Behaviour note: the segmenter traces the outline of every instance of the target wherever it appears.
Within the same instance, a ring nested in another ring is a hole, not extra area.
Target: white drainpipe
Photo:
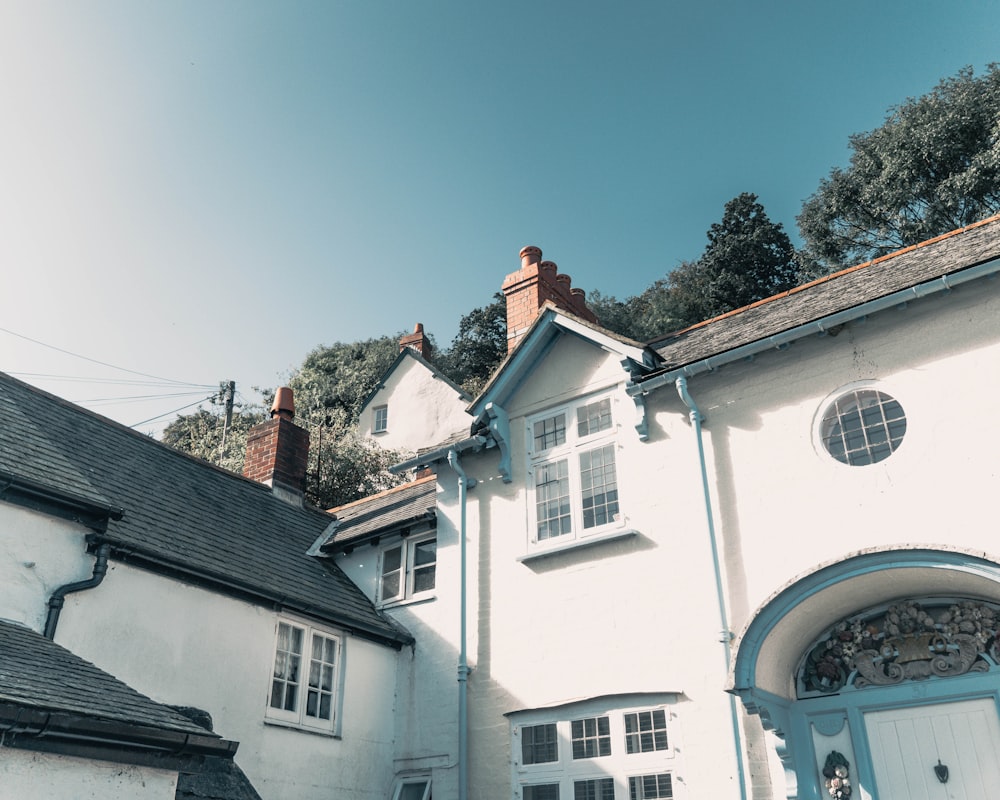
[[[733,636],[729,628],[721,566],[714,522],[702,434],[702,416],[687,388],[687,378],[682,375],[677,377],[675,383],[679,396],[690,410],[690,417],[696,438],[706,518],[712,554],[722,641],[724,648],[726,674],[728,674],[731,658],[731,644]],[[746,780],[744,771],[743,752],[739,726],[736,698],[730,694],[729,699],[733,741],[739,781],[740,798],[746,799]]]

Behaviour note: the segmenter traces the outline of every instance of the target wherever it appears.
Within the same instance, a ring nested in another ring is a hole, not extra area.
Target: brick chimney
[[[422,323],[417,322],[415,326],[412,334],[405,335],[399,340],[400,353],[409,348],[415,352],[426,360],[430,360],[433,351],[433,347],[429,338],[425,336]]]
[[[518,271],[507,275],[502,286],[507,306],[507,330],[508,352],[514,349],[538,315],[543,305],[548,302],[582,319],[596,323],[597,319],[593,312],[587,307],[584,290],[571,288],[571,277],[558,273],[556,263],[542,260],[542,252],[538,247],[528,246],[520,251],[521,267]]]
[[[291,422],[294,416],[294,403],[292,390],[287,387],[278,388],[271,411],[271,419],[252,428],[249,433],[243,475],[278,490],[290,491],[301,500],[305,487],[309,442],[309,432]]]

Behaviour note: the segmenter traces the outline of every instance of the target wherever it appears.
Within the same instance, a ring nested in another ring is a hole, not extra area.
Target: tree
[[[356,428],[363,403],[399,354],[399,334],[350,343],[338,343],[313,349],[287,383],[294,391],[296,411],[295,423],[310,431],[310,473],[307,479],[306,497],[323,508],[341,505],[398,484],[405,478],[388,473],[388,467],[404,459],[405,454],[383,449],[359,436]]]
[[[480,391],[507,354],[506,300],[503,294],[498,292],[494,295],[491,304],[473,310],[461,318],[458,331],[448,350],[440,355],[437,366],[468,393],[474,396]]]
[[[162,434],[162,442],[176,449],[198,457],[235,472],[242,472],[246,448],[248,430],[268,417],[260,407],[244,407],[234,411],[224,447],[222,441],[224,422],[224,412],[221,405],[214,400],[213,410],[207,410],[200,407],[192,414],[179,416],[165,428]]]
[[[963,68],[956,76],[942,80],[930,93],[891,108],[882,127],[850,137],[851,162],[847,169],[834,168],[804,205],[797,222],[808,253],[830,271],[865,261],[958,228],[1000,211],[1000,66],[991,63],[983,76],[976,78],[971,67]]]
[[[781,224],[771,222],[755,194],[742,193],[725,204],[722,221],[712,225],[707,233],[708,243],[700,258],[682,263],[639,295],[622,300],[593,291],[588,304],[604,327],[639,341],[647,341],[794,287],[806,276],[807,261],[793,247]]]
[[[707,234],[709,242],[698,261],[684,263],[670,273],[667,280],[679,317],[686,324],[692,324],[749,304],[797,285],[800,269],[795,250],[781,224],[771,222],[757,196],[751,193],[742,193],[725,204],[722,222],[712,224]]]
[[[683,327],[683,321],[679,315],[675,298],[669,287],[667,278],[660,278],[640,294],[621,301],[612,296],[594,290],[588,294],[588,306],[596,315],[601,326],[639,342],[644,342],[664,333]]]
[[[294,392],[297,415],[302,415],[311,419],[325,419],[328,415],[342,413],[349,423],[356,422],[362,404],[385,372],[399,355],[399,334],[350,343],[337,342],[332,345],[316,347],[306,356],[301,365],[293,374],[288,383]]]

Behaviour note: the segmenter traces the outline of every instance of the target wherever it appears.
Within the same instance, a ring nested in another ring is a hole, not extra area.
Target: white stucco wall
[[[0,617],[23,624],[39,632],[44,629],[48,600],[54,590],[67,583],[86,579],[91,576],[95,558],[86,554],[85,536],[89,531],[82,526],[0,501],[0,608]]]
[[[701,531],[697,505],[677,516],[677,497],[695,497],[701,483],[694,472],[680,472],[662,487],[646,481],[647,459],[653,452],[634,431],[634,405],[624,392],[624,375],[617,357],[572,337],[565,337],[505,407],[511,418],[514,482],[505,485],[497,474],[497,452],[465,456],[462,466],[478,483],[468,494],[469,565],[470,737],[470,797],[485,799],[511,795],[511,728],[507,713],[581,699],[633,692],[677,692],[679,701],[671,707],[676,744],[686,755],[677,773],[676,796],[724,796],[731,796],[736,778],[734,757],[724,741],[730,724],[728,698],[722,691],[726,675],[711,568],[711,555]],[[622,511],[634,536],[527,562],[520,559],[528,552],[528,493],[525,487],[526,416],[588,393],[611,389],[618,432],[617,470]],[[439,574],[457,567],[458,478],[443,465],[439,476]],[[439,606],[450,605],[457,620],[457,595],[445,591],[442,578]]]
[[[396,681],[397,706],[395,720],[395,769],[398,774],[415,773],[430,774],[435,798],[457,797],[457,748],[458,693],[457,674],[460,623],[457,603],[460,578],[458,536],[453,526],[445,525],[437,529],[438,548],[434,591],[431,597],[389,605],[384,608],[386,614],[396,620],[416,638],[415,648],[406,648],[400,653]],[[375,602],[380,550],[399,543],[399,537],[385,537],[376,545],[362,544],[350,553],[337,558],[338,565]],[[413,531],[413,537],[424,535],[422,531]]]
[[[725,550],[736,630],[762,602],[794,577],[863,549],[893,545],[922,545],[966,548],[997,556],[1000,552],[989,523],[998,472],[995,455],[1000,441],[1000,427],[992,423],[1000,379],[995,366],[1000,358],[1000,299],[995,281],[982,281],[942,296],[919,301],[906,309],[881,313],[831,336],[810,338],[782,351],[690,380],[689,388],[705,413],[706,447],[717,517]],[[836,395],[861,381],[897,398],[907,415],[907,433],[898,451],[878,464],[854,468],[837,462],[822,449],[814,435],[818,418]],[[665,438],[688,439],[676,400],[667,394],[657,400],[657,420]],[[649,465],[663,475],[668,465],[658,459]]]
[[[370,437],[385,449],[410,452],[439,443],[455,433],[469,430],[472,420],[465,410],[467,402],[448,382],[436,376],[433,371],[414,357],[404,357],[384,380],[384,384],[371,398],[360,414],[359,429],[363,436]],[[374,421],[373,409],[380,406],[388,406],[388,426],[385,432],[374,434],[372,430]]]
[[[570,336],[560,341],[505,407],[511,418],[514,482],[505,485],[496,474],[497,452],[464,456],[463,467],[479,484],[469,492],[468,517],[470,556],[470,791],[473,798],[505,797],[510,791],[510,727],[505,713],[588,697],[632,691],[678,691],[676,724],[685,756],[678,764],[677,796],[733,797],[737,778],[726,684],[726,667],[694,431],[672,384],[649,397],[650,438],[642,443],[633,430],[633,402],[625,395],[619,359]],[[714,516],[723,565],[730,630],[737,634],[762,602],[797,576],[866,548],[915,545],[958,547],[998,557],[992,524],[1000,432],[994,413],[1000,381],[1000,291],[994,282],[982,282],[850,325],[834,336],[815,337],[690,380],[689,388],[705,415],[705,444]],[[613,385],[619,437],[616,457],[622,512],[633,537],[526,562],[530,494],[525,486],[526,416]],[[831,459],[813,438],[818,415],[842,388],[868,380],[903,404],[908,430],[901,448],[883,463],[851,468]],[[442,466],[439,479],[439,610],[450,606],[457,618],[457,596],[446,590],[446,572],[455,569],[459,512],[454,473]],[[739,709],[749,781],[759,797],[783,793],[757,719]]]
[[[241,742],[236,759],[260,793],[271,800],[286,798],[325,800],[331,796],[361,800],[387,797],[393,773],[393,717],[397,651],[351,636],[343,636],[344,687],[341,737],[265,724],[264,715],[273,663],[275,629],[279,616],[273,611],[113,562],[104,583],[96,589],[68,597],[55,640],[160,702],[204,708],[212,715],[217,734]]]
[[[0,797],[21,800],[132,800],[140,796],[144,800],[173,800],[176,790],[177,772],[117,764],[21,750],[0,745]]]

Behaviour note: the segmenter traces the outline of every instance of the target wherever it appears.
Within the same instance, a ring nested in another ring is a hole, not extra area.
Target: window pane
[[[522,764],[530,764],[546,763],[558,760],[557,735],[555,723],[523,727],[521,732],[522,750]]]
[[[401,596],[402,584],[402,545],[384,550],[382,556],[381,598],[383,601],[397,598]]]
[[[593,780],[577,781],[574,782],[574,800],[614,800],[614,783],[612,778],[602,778]]]
[[[312,639],[311,656],[309,666],[309,677],[306,701],[306,716],[326,720],[332,719],[332,698],[333,694],[336,651],[336,639],[313,633]]]
[[[629,794],[630,800],[644,800],[650,798],[673,798],[671,774],[667,773],[662,774],[638,776],[629,778]]]
[[[522,786],[523,792],[522,791],[523,800],[559,800],[559,784],[544,784],[546,785]]]
[[[865,465],[879,462],[889,457],[900,444],[906,429],[905,415],[899,403],[891,397],[881,392],[869,389],[850,392],[833,403],[825,414],[821,426],[822,441],[828,452],[837,460],[850,465]]]
[[[535,453],[566,443],[566,431],[565,414],[561,413],[552,417],[535,422],[533,427],[534,449]]]
[[[431,590],[435,587],[436,563],[436,539],[430,539],[414,543],[412,550],[412,561],[413,565],[412,584],[412,593],[418,593]]]
[[[610,755],[611,750],[609,717],[588,718],[571,721],[572,751],[572,759],[583,759]]]
[[[277,636],[271,693],[269,705],[273,708],[295,712],[297,704],[303,630],[285,623],[279,623]]]
[[[429,786],[429,781],[419,781],[417,782],[410,782],[403,784],[397,796],[400,800],[424,800],[425,794]]]
[[[578,436],[583,437],[612,428],[611,408],[610,397],[577,408]]]
[[[668,746],[666,722],[666,712],[662,709],[630,713],[624,714],[626,752],[629,754],[665,750]]]
[[[541,541],[571,532],[568,461],[564,459],[559,461],[539,465],[536,469],[536,507],[537,539]]]
[[[605,525],[613,521],[619,510],[617,484],[615,466],[615,445],[609,445],[580,454],[581,488],[584,529]]]

